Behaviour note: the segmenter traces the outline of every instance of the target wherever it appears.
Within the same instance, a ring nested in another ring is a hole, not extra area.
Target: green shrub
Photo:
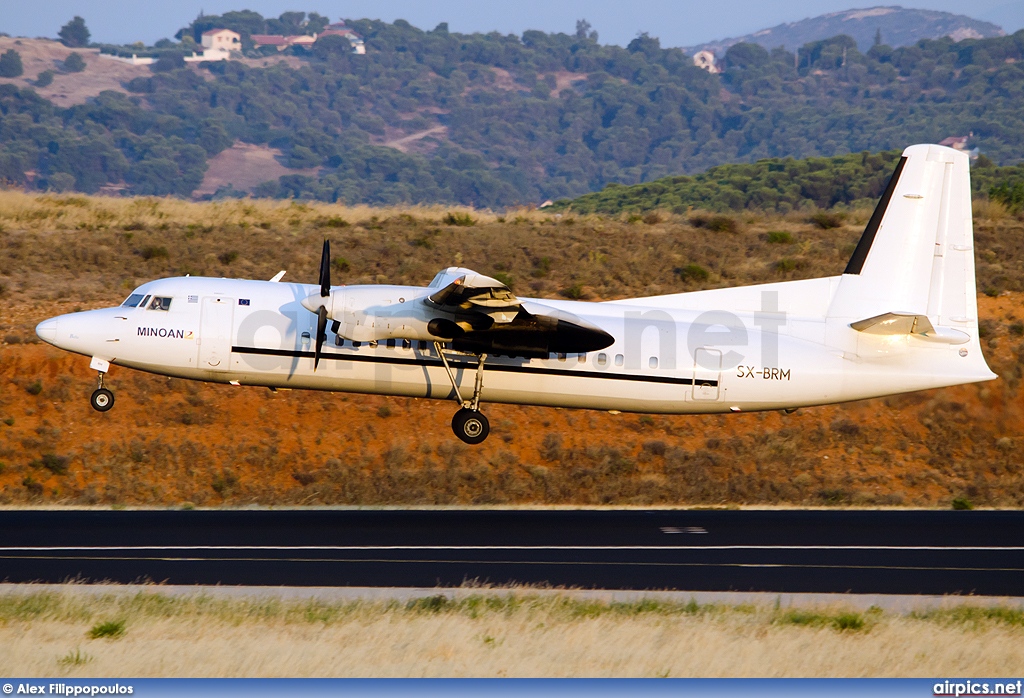
[[[20,77],[23,73],[23,66],[20,54],[15,49],[9,49],[0,55],[0,77],[9,78]]]
[[[140,252],[140,256],[146,261],[159,258],[166,258],[170,256],[166,247],[158,246],[146,246]]]
[[[88,635],[91,639],[98,639],[102,638],[115,639],[122,637],[125,633],[126,622],[122,620],[108,621],[99,623],[95,625],[89,630]]]
[[[87,654],[81,652],[80,648],[76,648],[73,652],[70,652],[59,659],[58,660],[58,664],[65,666],[80,666],[92,661],[92,657]]]
[[[220,253],[217,258],[221,263],[225,265],[229,265],[236,260],[239,256],[237,252],[232,250]]]
[[[34,396],[38,396],[42,391],[43,387],[41,382],[42,381],[38,379],[28,385],[25,389],[27,393]]]
[[[957,497],[952,500],[952,508],[955,510],[971,510],[974,508],[971,501],[964,497]]]
[[[416,599],[409,601],[406,605],[406,610],[427,613],[438,613],[457,609],[458,603],[442,595],[433,596]]]
[[[63,67],[65,71],[72,73],[83,72],[86,66],[85,62],[81,56],[77,53],[72,53],[63,61]]]
[[[55,73],[51,70],[44,70],[38,74],[35,83],[35,87],[46,87],[52,84]]]
[[[382,418],[386,418],[392,416],[392,410],[388,404],[384,404],[379,407],[377,411],[377,415]]]
[[[697,264],[689,264],[685,266],[674,270],[681,280],[706,281],[709,277],[709,272],[704,268]]]
[[[846,218],[846,214],[841,212],[825,211],[819,211],[808,217],[808,222],[812,223],[823,230],[837,228],[843,225]]]
[[[565,297],[572,300],[581,300],[585,295],[582,283],[575,283],[560,290],[560,294]]]
[[[477,221],[467,213],[459,212],[447,212],[442,220],[446,224],[456,226],[466,227],[475,225]]]
[[[715,215],[697,214],[690,218],[690,223],[693,227],[700,228],[704,228],[716,232],[727,232],[734,233],[740,231],[740,224],[735,218],[725,215]]]
[[[771,231],[767,233],[767,241],[772,244],[791,244],[794,240],[792,236],[789,232],[781,231]]]
[[[69,462],[69,458],[64,456],[59,456],[53,453],[44,454],[38,459],[31,462],[29,466],[37,468],[45,468],[53,473],[57,475],[63,475],[67,473]]]
[[[348,271],[350,267],[349,261],[343,257],[335,257],[332,262],[332,266],[337,270],[343,272]]]

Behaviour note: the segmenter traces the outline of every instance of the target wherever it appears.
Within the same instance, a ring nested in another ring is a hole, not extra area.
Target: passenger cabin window
[[[596,364],[599,366],[605,366],[607,363],[607,354],[603,353],[598,353],[596,360]]]
[[[154,310],[169,311],[171,304],[172,298],[166,297],[154,297],[149,306],[149,310]]]
[[[655,369],[659,367],[658,366],[659,362],[657,357],[653,356],[649,358],[649,366],[651,369]]]
[[[127,307],[134,308],[138,306],[143,299],[143,294],[132,294],[122,303],[122,307]]]
[[[386,341],[386,345],[388,349],[394,349],[396,346],[396,340],[394,339],[389,339]]]
[[[410,350],[412,345],[410,340],[406,339],[402,339],[402,348],[408,350],[409,348]]]
[[[615,366],[619,367],[623,366],[624,362],[624,356],[621,354],[616,354],[614,360]]]

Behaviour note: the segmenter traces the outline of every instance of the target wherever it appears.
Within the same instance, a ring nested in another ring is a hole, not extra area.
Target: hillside
[[[1003,36],[1004,32],[999,26],[963,15],[931,10],[911,9],[895,6],[878,6],[832,13],[783,24],[739,37],[710,42],[686,50],[693,52],[706,49],[721,55],[732,45],[739,43],[754,43],[770,50],[781,46],[791,49],[839,35],[848,35],[854,39],[859,50],[866,52],[874,45],[877,36],[881,36],[881,43],[894,47],[910,46],[923,39],[939,39],[947,36],[954,40],[990,38]]]
[[[999,165],[1024,160],[1024,121],[1019,108],[1024,82],[1024,32],[1008,37],[959,41],[942,39],[894,49],[881,45],[861,54],[848,36],[805,45],[799,55],[740,43],[725,52],[722,75],[700,71],[680,49],[663,49],[656,38],[641,35],[625,48],[600,44],[591,38],[531,31],[519,36],[449,33],[444,25],[425,32],[404,22],[350,21],[366,41],[367,55],[355,56],[326,40],[310,52],[295,47],[281,54],[161,70],[113,80],[120,86],[65,108],[31,85],[31,74],[0,84],[0,182],[33,190],[97,192],[104,188],[138,195],[233,196],[249,191],[264,197],[312,199],[350,204],[455,203],[497,209],[583,195],[612,183],[633,184],[681,174],[695,174],[724,163],[882,151],[962,135]],[[213,158],[236,147],[280,154],[258,185],[259,167],[204,180]],[[86,81],[120,64],[97,57],[75,76],[57,74],[54,85]]]
[[[695,176],[675,176],[630,186],[609,184],[601,191],[584,195],[575,199],[557,201],[549,210],[609,214],[666,210],[681,213],[693,208],[722,212],[749,209],[785,212],[855,206],[873,206],[883,191],[902,151],[894,150],[875,154],[863,153],[825,158],[791,159],[764,159],[751,164],[720,165]],[[971,173],[971,185],[977,201],[993,200],[1015,212],[1024,207],[1024,165],[996,168],[988,158],[979,158]]]
[[[207,385],[155,377],[115,367],[107,383],[118,393],[114,410],[96,414],[86,402],[96,380],[86,360],[37,343],[32,330],[38,321],[66,311],[117,304],[141,280],[185,273],[267,279],[283,267],[294,280],[314,280],[323,236],[334,242],[337,283],[382,282],[425,284],[438,269],[455,262],[504,278],[523,296],[607,299],[839,273],[871,211],[857,208],[834,228],[823,229],[801,214],[743,213],[714,228],[683,215],[662,214],[638,218],[511,212],[506,216],[472,213],[473,225],[454,225],[443,209],[353,209],[330,205],[241,201],[198,204],[166,200],[36,196],[0,193],[0,503],[197,504],[699,504],[902,505],[947,507],[960,496],[978,505],[1024,505],[1024,473],[1016,456],[1024,430],[1024,288],[1024,225],[994,204],[975,220],[983,341],[990,366],[1002,376],[995,382],[797,412],[689,417],[669,417],[488,405],[493,437],[476,449],[457,442],[448,427],[453,405],[418,400]]]

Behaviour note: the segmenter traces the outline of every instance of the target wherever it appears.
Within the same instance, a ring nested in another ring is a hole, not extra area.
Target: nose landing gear
[[[91,405],[96,411],[105,412],[111,409],[114,404],[114,396],[111,391],[103,387],[103,381],[105,373],[101,371],[98,374],[98,388],[92,394],[90,400]]]
[[[454,415],[451,423],[453,431],[458,438],[468,444],[473,445],[482,443],[487,437],[489,433],[489,421],[479,410],[480,397],[483,385],[484,365],[487,355],[483,354],[476,355],[478,359],[473,397],[470,401],[463,399],[454,374],[439,342],[434,342],[434,346],[445,368],[454,390],[455,396],[461,407]]]

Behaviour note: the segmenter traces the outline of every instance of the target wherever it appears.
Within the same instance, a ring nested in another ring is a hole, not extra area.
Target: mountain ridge
[[[740,43],[755,43],[769,50],[781,46],[792,49],[813,42],[844,34],[854,38],[860,51],[865,52],[873,45],[877,32],[881,32],[882,43],[895,48],[912,45],[922,39],[937,39],[948,36],[954,40],[992,38],[1006,35],[1001,27],[992,23],[957,14],[933,10],[923,10],[898,6],[876,6],[824,14],[778,25],[742,36],[712,41],[683,49],[690,53],[707,50],[721,56],[730,46]]]

